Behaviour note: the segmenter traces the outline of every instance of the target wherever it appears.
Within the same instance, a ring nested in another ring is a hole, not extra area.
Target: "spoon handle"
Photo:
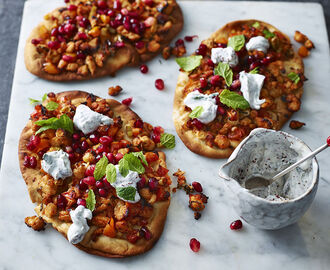
[[[326,148],[330,146],[327,144],[325,144],[323,145],[302,159],[295,163],[290,166],[281,172],[274,176],[271,180],[271,182],[273,182],[277,180],[279,178],[291,171],[305,161],[310,158],[315,156],[316,155],[320,152],[326,149]]]

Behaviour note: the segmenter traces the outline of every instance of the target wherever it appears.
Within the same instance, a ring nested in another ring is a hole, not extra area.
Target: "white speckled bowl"
[[[305,213],[311,204],[315,196],[317,190],[319,174],[319,169],[317,161],[315,158],[306,165],[305,171],[298,167],[294,170],[285,176],[288,181],[283,181],[282,184],[290,198],[282,201],[277,200],[273,201],[256,196],[243,187],[244,181],[261,170],[264,177],[271,177],[285,168],[300,158],[299,156],[311,152],[310,148],[301,140],[285,132],[259,128],[252,131],[248,137],[242,141],[229,158],[227,163],[221,167],[219,173],[220,177],[224,179],[226,184],[233,193],[235,198],[232,203],[236,211],[246,222],[259,228],[271,230],[279,229],[294,223]],[[290,147],[294,144],[300,148],[299,153]],[[265,154],[257,148],[261,146],[261,150],[266,149]],[[273,159],[268,159],[270,154]]]

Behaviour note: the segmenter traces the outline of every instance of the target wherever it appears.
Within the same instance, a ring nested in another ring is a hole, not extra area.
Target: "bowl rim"
[[[319,164],[315,156],[312,160],[312,169],[313,173],[312,177],[312,181],[311,183],[304,193],[297,197],[293,199],[287,199],[283,201],[271,201],[260,197],[250,192],[239,184],[236,180],[230,177],[227,179],[222,175],[221,170],[224,166],[234,161],[234,159],[230,160],[232,155],[235,153],[237,157],[242,148],[240,147],[238,151],[234,151],[226,163],[221,166],[219,170],[219,176],[226,181],[233,181],[237,183],[247,195],[256,200],[264,203],[275,204],[275,205],[282,204],[294,203],[303,199],[309,195],[313,191],[314,187],[318,185],[319,177]],[[278,131],[269,129],[261,128],[257,128],[252,131],[240,144],[245,144],[251,136],[252,137],[256,132],[272,133],[272,132],[276,133],[280,133],[285,136],[289,137],[305,146],[312,153],[312,149],[301,139],[295,136],[284,131]]]

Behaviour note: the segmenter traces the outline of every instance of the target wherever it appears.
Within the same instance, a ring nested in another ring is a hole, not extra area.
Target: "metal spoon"
[[[330,146],[330,135],[327,140],[327,143],[323,145],[305,157],[290,166],[281,172],[277,174],[270,179],[263,178],[262,176],[254,176],[248,179],[245,183],[245,188],[248,189],[253,189],[261,187],[265,187],[270,185],[281,177],[294,169],[302,163],[307,160],[313,157],[324,150]]]

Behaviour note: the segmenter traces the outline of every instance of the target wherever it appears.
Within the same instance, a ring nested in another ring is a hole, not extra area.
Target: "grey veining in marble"
[[[24,224],[24,217],[34,214],[33,206],[28,197],[27,190],[19,171],[17,160],[17,147],[19,132],[24,126],[32,109],[27,97],[40,98],[46,91],[76,89],[91,91],[103,97],[107,97],[107,88],[111,85],[121,85],[124,89],[118,100],[133,96],[132,108],[146,121],[163,126],[167,132],[175,133],[171,117],[173,96],[178,74],[178,67],[173,59],[165,61],[159,57],[148,63],[150,72],[144,76],[135,67],[120,71],[116,78],[104,78],[87,82],[55,83],[40,80],[27,72],[23,63],[23,52],[25,40],[29,32],[41,19],[43,14],[57,6],[61,1],[34,0],[26,2],[19,46],[8,121],[6,140],[0,178],[0,269],[127,269],[241,269],[271,268],[292,269],[328,269],[330,262],[330,205],[329,196],[330,192],[329,163],[328,155],[321,153],[318,158],[320,169],[320,177],[319,188],[312,206],[298,223],[279,231],[271,232],[256,229],[244,222],[244,229],[237,232],[229,230],[229,224],[238,217],[229,202],[231,195],[218,176],[218,167],[226,161],[209,159],[190,153],[177,136],[177,145],[175,149],[166,151],[169,169],[172,174],[179,168],[187,172],[188,181],[200,181],[210,199],[207,207],[200,221],[194,221],[192,212],[188,208],[187,196],[180,191],[173,195],[164,232],[154,249],[144,255],[133,258],[114,260],[89,255],[73,247],[60,234],[48,227],[44,232],[35,232]],[[264,20],[274,24],[292,37],[298,25],[316,44],[316,48],[305,62],[307,81],[305,85],[302,108],[293,118],[307,123],[301,130],[291,131],[286,124],[284,129],[305,141],[311,148],[315,148],[329,135],[326,127],[330,127],[328,86],[330,82],[329,47],[321,6],[314,4],[262,3],[212,2],[203,1],[196,9],[196,2],[181,2],[186,21],[181,37],[198,33],[199,39],[187,45],[188,53],[192,52],[201,41],[222,25],[232,20],[247,18],[254,18]],[[189,249],[189,241],[193,236],[201,241],[201,250],[197,255]],[[163,78],[166,86],[164,91],[160,92],[153,87],[155,78]]]

